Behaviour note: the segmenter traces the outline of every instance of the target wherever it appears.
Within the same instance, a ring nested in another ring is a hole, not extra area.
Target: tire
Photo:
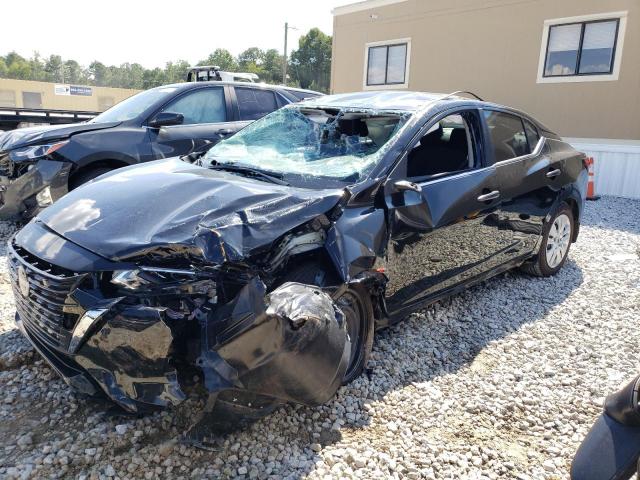
[[[114,169],[107,167],[95,167],[84,170],[79,171],[70,178],[69,185],[69,189],[70,191],[92,180],[105,173],[112,171]]]
[[[556,211],[549,222],[544,226],[543,233],[543,239],[538,254],[531,260],[521,266],[521,270],[528,274],[540,277],[548,277],[554,275],[563,267],[566,262],[572,241],[575,228],[575,220],[571,209],[566,203],[562,203]]]
[[[347,318],[347,327],[352,345],[352,352],[351,359],[343,380],[343,384],[348,384],[361,375],[366,365],[372,349],[374,333],[374,326],[373,307],[371,298],[367,291],[361,286],[357,285],[348,288],[335,302],[341,309]],[[340,280],[334,274],[315,262],[309,262],[294,268],[284,276],[282,283],[294,282],[322,287],[333,286],[340,284]]]

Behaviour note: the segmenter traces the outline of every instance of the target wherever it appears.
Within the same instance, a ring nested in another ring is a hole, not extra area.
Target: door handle
[[[217,134],[225,136],[234,133],[233,129],[225,128],[223,129],[221,129],[216,132]]]
[[[421,192],[421,190],[419,186],[415,183],[405,180],[401,180],[394,183],[394,187],[399,191],[410,191]]]
[[[555,169],[550,171],[546,174],[547,179],[548,178],[554,178],[560,175],[561,174],[561,170],[559,169]]]
[[[488,193],[484,194],[483,194],[477,197],[477,200],[481,202],[485,202],[494,200],[500,197],[500,192],[497,190],[495,190]]]

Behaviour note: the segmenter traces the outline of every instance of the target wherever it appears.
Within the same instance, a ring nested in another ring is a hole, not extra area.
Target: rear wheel
[[[112,171],[114,169],[107,167],[95,167],[81,170],[75,174],[70,178],[69,185],[69,190],[73,190],[81,185],[90,181],[105,173]]]
[[[538,253],[532,260],[521,267],[524,272],[537,276],[547,277],[555,274],[562,268],[566,261],[573,236],[575,226],[575,222],[571,208],[564,202],[555,213],[551,219],[544,227],[542,244]]]
[[[345,315],[347,331],[351,342],[351,353],[349,365],[344,377],[343,384],[349,383],[359,376],[365,368],[372,348],[374,332],[373,307],[370,296],[362,286],[349,286],[335,301]],[[283,283],[294,282],[322,287],[338,285],[340,282],[333,273],[328,271],[318,264],[311,262],[297,267],[284,276]]]

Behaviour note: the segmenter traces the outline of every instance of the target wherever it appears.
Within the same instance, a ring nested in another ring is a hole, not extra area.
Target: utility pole
[[[285,22],[284,43],[283,69],[283,79],[282,81],[283,85],[287,85],[287,57],[288,37],[288,29],[298,30],[296,29],[298,28],[289,26],[288,22]]]
[[[288,31],[288,22],[285,22],[284,44],[283,68],[283,79],[282,81],[283,85],[287,85],[287,53]]]

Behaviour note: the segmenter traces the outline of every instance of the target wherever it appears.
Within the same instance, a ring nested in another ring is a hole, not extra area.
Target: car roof
[[[504,110],[521,116],[536,124],[538,128],[548,133],[554,133],[547,126],[529,114],[519,109],[469,97],[465,95],[476,95],[469,92],[456,92],[447,94],[424,92],[387,90],[388,91],[369,91],[328,95],[307,99],[297,103],[296,107],[350,109],[363,110],[395,111],[412,113],[431,106],[440,110],[447,104],[454,106],[497,109]]]
[[[494,105],[487,102],[471,99],[454,94],[422,92],[406,91],[366,91],[360,92],[330,95],[304,101],[298,104],[311,107],[326,107],[362,109],[368,110],[373,109],[393,111],[403,111],[412,112],[423,108],[427,104],[435,102],[458,102],[473,103],[479,105]]]
[[[320,92],[281,85],[276,85],[263,83],[245,82],[223,81],[201,81],[197,82],[185,82],[163,85],[155,88],[176,88],[186,90],[200,86],[213,85],[217,86],[224,85],[229,85],[243,87],[261,88],[275,90],[292,90],[292,91],[308,93],[315,95],[324,95]]]

